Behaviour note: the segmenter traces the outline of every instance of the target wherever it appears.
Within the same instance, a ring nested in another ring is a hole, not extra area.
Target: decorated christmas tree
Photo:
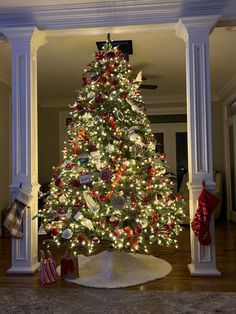
[[[57,245],[64,244],[76,249],[80,247],[86,248],[88,254],[93,254],[95,246],[99,244],[110,249],[132,252],[147,253],[149,245],[177,245],[176,237],[181,230],[180,224],[183,214],[182,208],[183,204],[181,197],[173,195],[174,185],[173,178],[167,172],[167,167],[164,154],[156,153],[155,149],[156,143],[147,118],[145,108],[139,88],[142,79],[140,73],[136,78],[132,77],[131,68],[117,47],[113,47],[109,37],[104,46],[95,56],[91,63],[87,65],[83,75],[84,86],[79,92],[71,111],[72,122],[68,125],[67,138],[63,152],[63,163],[55,167],[50,187],[50,193],[43,209],[39,211],[45,231],[52,235],[52,239]]]

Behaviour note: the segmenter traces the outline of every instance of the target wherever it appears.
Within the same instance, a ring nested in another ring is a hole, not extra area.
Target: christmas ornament
[[[89,155],[80,155],[79,157],[78,155],[77,162],[80,166],[81,165],[88,163],[89,159]]]
[[[83,175],[79,177],[79,180],[80,184],[88,184],[92,182],[93,181],[92,176],[92,174],[88,173],[90,174]]]
[[[74,219],[77,221],[78,221],[84,217],[82,213],[79,211],[74,215]]]
[[[118,110],[116,112],[117,119],[120,121],[123,121],[124,120],[124,116],[122,112]]]
[[[51,226],[49,229],[51,233],[51,235],[56,236],[60,233],[60,229],[59,228],[55,226]]]
[[[100,243],[100,239],[98,237],[94,237],[92,240],[92,242],[95,246],[96,245]]]
[[[95,94],[96,96],[95,92],[92,91],[88,93],[87,97],[89,100],[89,102],[92,102],[95,98]]]
[[[99,210],[99,206],[93,199],[89,194],[88,192],[84,191],[83,192],[83,196],[88,207],[91,211],[95,212]]]
[[[145,220],[141,220],[140,224],[142,228],[146,228],[148,225],[148,220],[144,219]]]
[[[113,208],[113,209],[117,210],[121,210],[125,207],[126,203],[125,199],[119,195],[114,195],[111,200],[110,203]]]
[[[68,211],[65,216],[66,216],[67,219],[70,219],[72,214],[72,211]]]
[[[59,198],[59,202],[61,203],[65,203],[66,202],[66,198],[64,194],[62,194]]]
[[[112,173],[109,168],[103,168],[100,176],[102,180],[108,181],[106,180],[111,180],[112,174]]]
[[[109,220],[110,222],[114,227],[118,225],[119,223],[119,219],[115,216],[111,216]]]
[[[117,93],[118,92],[114,91],[112,93],[111,91],[110,98],[110,99],[114,101],[115,100],[117,99]]]
[[[66,239],[70,239],[71,238],[73,234],[71,230],[70,229],[67,229],[63,230],[63,231],[61,235],[62,237]]]
[[[90,219],[86,218],[82,218],[81,220],[81,224],[90,230],[92,230],[94,228],[93,225],[92,221]]]
[[[59,177],[55,182],[55,185],[58,187],[63,187],[64,185],[64,181],[63,183]]]
[[[115,148],[115,146],[109,143],[109,144],[105,146],[105,151],[109,153],[110,153],[114,152]]]

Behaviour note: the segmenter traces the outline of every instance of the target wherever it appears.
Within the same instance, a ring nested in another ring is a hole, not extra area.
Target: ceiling
[[[104,41],[109,31],[113,40],[133,40],[133,54],[128,61],[136,74],[140,69],[147,79],[145,83],[159,85],[157,90],[142,90],[142,95],[147,106],[163,105],[170,104],[177,107],[185,102],[185,41],[175,36],[174,24],[160,24],[158,25],[91,28],[85,28],[69,30],[45,30],[47,43],[38,50],[38,86],[39,104],[43,106],[66,105],[75,99],[76,91],[82,87],[82,71],[90,61],[96,49],[96,41]],[[232,27],[216,27],[210,38],[211,79],[212,95],[213,100],[219,100],[227,86],[236,76],[236,29]],[[0,59],[5,61],[0,63],[0,78],[6,82],[10,82],[11,70],[11,51],[10,44],[5,41],[0,44]],[[15,7],[25,5],[35,5],[34,0],[16,1],[1,0],[0,11],[2,7]],[[85,2],[87,1],[76,1],[56,0],[57,4]],[[41,0],[36,4],[55,4],[55,1]]]

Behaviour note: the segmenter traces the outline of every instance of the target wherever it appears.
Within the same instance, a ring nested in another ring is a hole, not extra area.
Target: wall
[[[224,174],[225,173],[224,156],[224,134],[223,113],[223,107],[221,103],[219,102],[215,102],[213,103],[212,104],[212,142],[213,162],[213,166],[214,170],[221,172]]]
[[[57,108],[49,107],[47,108],[39,106],[38,112],[39,118],[39,134],[38,132],[39,140],[39,182],[41,185],[46,183],[50,181],[52,173],[52,167],[58,164],[60,160],[59,141],[59,115],[60,111],[70,110],[68,106],[68,108],[55,107]]]
[[[10,178],[10,171],[11,159],[10,152],[11,148],[10,133],[10,113],[11,107],[10,109],[11,92],[10,88],[4,84],[0,82],[0,221],[2,217],[1,213],[4,208],[9,204],[10,196],[9,192]],[[1,223],[0,226],[1,229]]]

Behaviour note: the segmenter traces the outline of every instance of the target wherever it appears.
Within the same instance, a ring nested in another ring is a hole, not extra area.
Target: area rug
[[[134,291],[122,289],[119,290],[115,289],[110,290],[104,289],[94,289],[77,286],[76,288],[63,288],[57,289],[45,287],[39,288],[0,288],[0,313],[15,313],[19,314],[30,313],[48,313],[64,314],[77,313],[84,314],[91,313],[102,314],[143,313],[224,313],[236,313],[236,293],[190,292],[172,292],[150,291]]]
[[[132,286],[163,278],[171,272],[172,266],[164,260],[150,255],[134,254],[130,253],[113,251],[103,251],[103,252],[93,256],[78,255],[78,259],[80,278],[73,280],[66,280],[72,283],[88,287],[103,288],[119,288]],[[58,272],[60,275],[60,267],[58,267]]]

